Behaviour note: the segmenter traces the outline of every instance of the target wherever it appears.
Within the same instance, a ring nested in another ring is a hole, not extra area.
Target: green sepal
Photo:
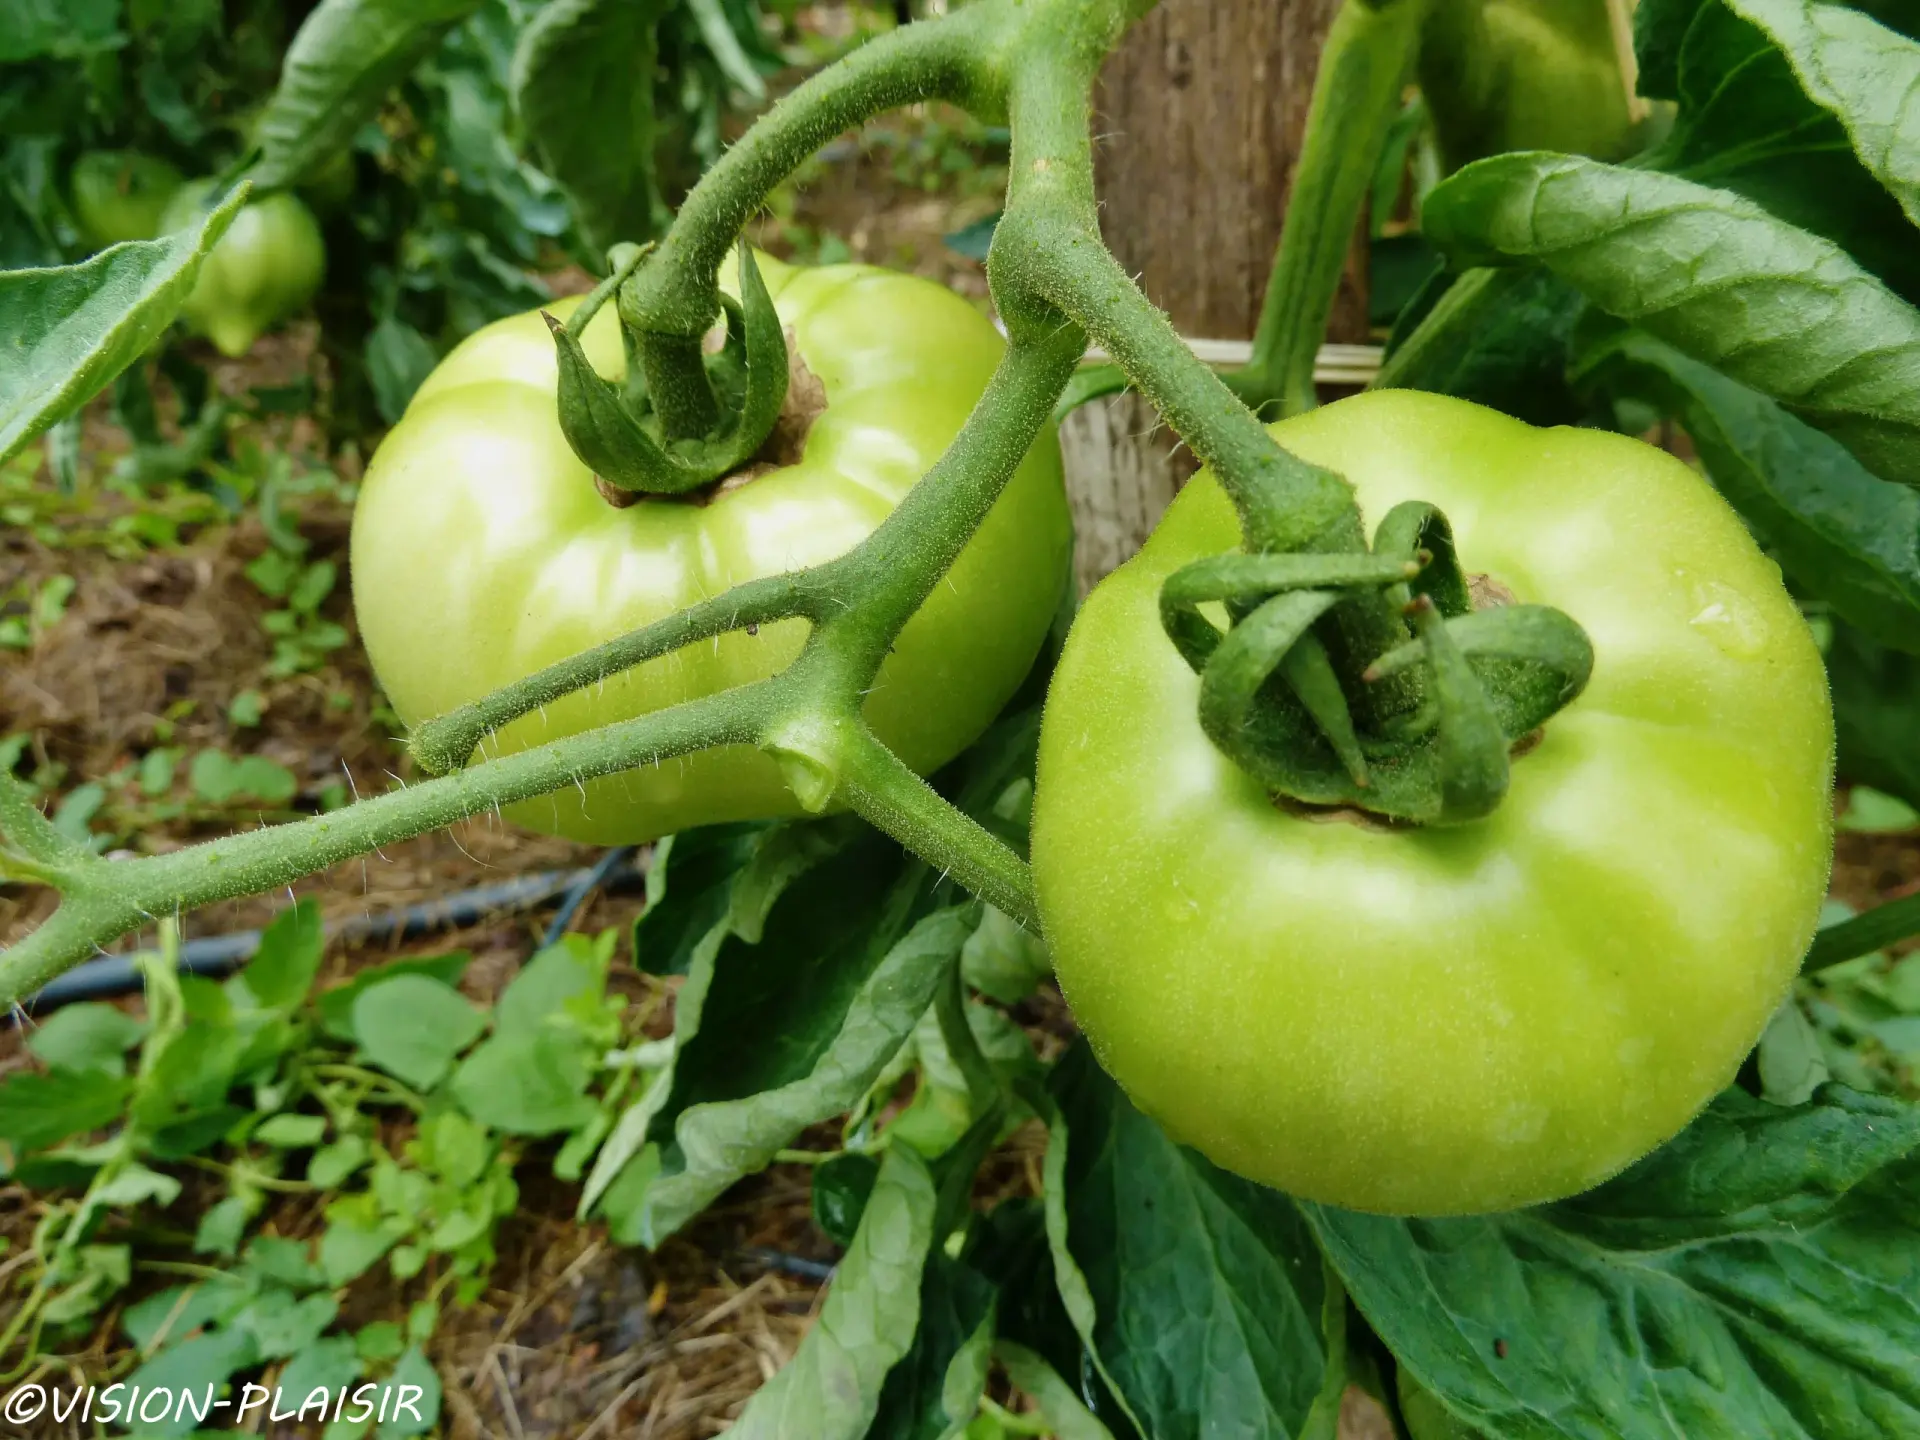
[[[1436,753],[1437,809],[1424,820],[1437,825],[1464,823],[1490,815],[1505,795],[1509,784],[1508,743],[1489,693],[1450,634],[1447,621],[1433,601],[1421,598],[1410,609],[1414,627],[1427,652],[1431,684],[1438,714]]]
[[[648,403],[644,374],[632,336],[625,336],[629,376],[624,384],[609,382],[592,369],[579,338],[606,300],[616,294],[646,254],[644,247],[615,246],[613,273],[587,297],[565,325],[549,314],[545,316],[555,339],[559,371],[558,410],[562,431],[578,457],[607,485],[622,491],[668,495],[684,494],[715,482],[749,461],[771,432],[784,404],[788,383],[788,357],[781,319],[745,242],[740,246],[740,302],[726,302],[728,337],[719,354],[708,359],[709,375],[732,415],[719,434],[703,439],[662,443]]]
[[[1489,815],[1507,791],[1510,749],[1578,695],[1592,672],[1592,646],[1579,624],[1550,606],[1506,605],[1477,611],[1447,520],[1432,505],[1410,501],[1391,510],[1375,533],[1373,550],[1213,555],[1183,567],[1162,583],[1161,624],[1184,660],[1202,677],[1199,716],[1203,730],[1235,764],[1277,796],[1305,804],[1359,807],[1393,820],[1440,825],[1466,823]],[[1341,663],[1357,663],[1345,631],[1341,619],[1360,603],[1388,605],[1397,611],[1387,637],[1411,620],[1414,637],[1388,647],[1363,669],[1352,694],[1343,684]],[[1223,633],[1202,605],[1223,606],[1230,627]]]

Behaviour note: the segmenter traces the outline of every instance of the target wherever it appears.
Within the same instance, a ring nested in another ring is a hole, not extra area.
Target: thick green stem
[[[855,812],[1027,928],[1038,933],[1038,921],[1028,866],[1009,848],[970,817],[948,803],[862,725],[850,727],[840,750],[840,792]]]
[[[754,742],[784,694],[780,677],[550,743],[449,776],[390,792],[308,821],[250,831],[164,855],[108,863],[95,861],[68,871],[62,906],[38,930],[0,955],[0,1012],[27,996],[56,975],[98,951],[101,945],[161,916],[222,899],[274,890],[335,863],[492,809],[598,777],[714,746]]]
[[[810,571],[766,577],[749,582],[512,683],[474,703],[421,725],[410,738],[409,750],[429,773],[446,774],[464,765],[487,734],[574,691],[584,689],[642,663],[704,639],[793,616],[818,619],[818,598],[834,590],[831,565]]]
[[[716,278],[726,254],[769,192],[816,150],[844,131],[884,111],[928,99],[968,100],[982,70],[983,31],[1002,7],[987,4],[943,20],[908,25],[870,43],[796,88],[756,123],[695,186],[661,244],[620,293],[621,319],[638,337],[649,390],[667,439],[697,438],[711,431],[720,416],[701,357],[700,340],[721,313]]]
[[[1278,399],[1283,415],[1299,414],[1317,405],[1313,371],[1347,257],[1412,65],[1428,0],[1346,0],[1328,35],[1314,86],[1305,138],[1248,366],[1222,377],[1256,411]]]

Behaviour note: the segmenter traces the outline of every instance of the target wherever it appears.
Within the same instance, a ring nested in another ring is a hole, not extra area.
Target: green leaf
[[[988,1378],[994,1339],[995,1286],[978,1272],[935,1251],[931,1256],[921,1278],[919,1317],[911,1350],[888,1372],[867,1440],[953,1440],[975,1415]]]
[[[243,1255],[242,1268],[263,1280],[298,1290],[316,1288],[324,1284],[324,1272],[310,1259],[307,1241],[265,1235],[254,1238]]]
[[[1111,1432],[1086,1406],[1072,1388],[1042,1356],[1024,1346],[1008,1341],[998,1341],[994,1347],[994,1354],[1012,1383],[1035,1401],[1057,1440],[1113,1440]]]
[[[604,989],[610,953],[589,937],[570,934],[535,954],[502,992],[494,1007],[495,1034],[507,1037],[530,1036],[550,1027],[582,996],[598,997]]]
[[[1694,441],[1710,477],[1800,588],[1831,603],[1841,616],[1881,642],[1920,653],[1920,492],[1874,476],[1835,440],[1798,420],[1774,402],[1644,333],[1628,330],[1582,357],[1580,372],[1648,397],[1678,417]]]
[[[355,1333],[354,1342],[358,1354],[367,1361],[382,1362],[396,1359],[403,1351],[405,1343],[399,1324],[391,1321],[371,1321]]]
[[[622,1120],[615,1136],[637,1134],[661,1143],[660,1170],[637,1210],[621,1217],[615,1232],[653,1246],[678,1229],[741,1177],[762,1168],[804,1129],[853,1107],[910,1033],[977,921],[977,906],[952,907],[926,916],[900,935],[923,884],[918,866],[898,880],[900,860],[890,843],[868,831],[782,894],[757,945],[720,928],[676,1000],[676,1051],[667,1073]],[[610,1180],[618,1152],[612,1139],[594,1174]]]
[[[76,409],[104,388],[159,338],[191,291],[204,256],[222,236],[244,202],[247,188],[241,185],[191,228],[160,239],[118,244],[75,266],[0,272],[0,330],[9,342],[0,351],[0,460],[13,458],[38,434]]]
[[[1638,65],[1637,94],[1654,99],[1678,100],[1680,92],[1679,69],[1681,52],[1686,34],[1703,7],[1713,4],[1716,0],[1640,0],[1633,12],[1633,38]]]
[[[481,1044],[455,1070],[450,1085],[452,1096],[466,1113],[486,1126],[510,1134],[540,1136],[571,1130],[590,1121],[597,1108],[585,1094],[592,1073],[578,1038],[555,1032],[496,1034]]]
[[[338,1314],[338,1301],[330,1294],[320,1293],[299,1297],[284,1289],[268,1288],[236,1315],[230,1325],[243,1329],[253,1337],[256,1354],[262,1360],[288,1357],[310,1346],[318,1340]]]
[[[1836,624],[1826,659],[1835,711],[1839,775],[1866,784],[1920,807],[1920,748],[1912,740],[1920,730],[1920,659],[1882,646],[1845,624]]]
[[[119,29],[121,0],[7,0],[0,8],[0,65],[27,61],[77,59],[114,48],[125,41]]]
[[[652,235],[661,206],[653,178],[655,138],[654,87],[649,81],[657,62],[656,25],[669,0],[553,0],[526,25],[516,48],[510,82],[516,111],[543,166],[569,192],[588,243],[600,252],[620,241],[641,241]]]
[[[1321,1325],[1327,1296],[1324,1272],[1305,1219],[1287,1196],[1233,1176],[1179,1145],[1131,1105],[1081,1041],[1057,1063],[1049,1085],[1059,1105],[1045,1171],[1048,1231],[1068,1310],[1103,1372],[1145,1432],[1161,1440],[1231,1434],[1290,1440],[1301,1431],[1323,1386],[1327,1363]]]
[[[99,1205],[117,1210],[129,1210],[150,1200],[163,1207],[169,1205],[179,1196],[182,1187],[179,1181],[135,1162],[124,1165],[107,1182],[93,1191],[94,1200]]]
[[[456,1190],[465,1190],[475,1185],[486,1171],[493,1154],[492,1147],[484,1130],[458,1111],[448,1110],[422,1123],[416,1144],[418,1162]]]
[[[889,1370],[911,1350],[918,1326],[922,1274],[932,1240],[935,1188],[925,1164],[909,1147],[888,1150],[852,1245],[838,1268],[818,1318],[791,1361],[754,1395],[729,1432],[736,1440],[780,1440],[804,1434],[810,1440],[860,1440],[874,1419]]]
[[[323,0],[302,23],[285,55],[279,85],[258,122],[257,137],[263,152],[250,177],[263,190],[286,188],[336,153],[347,149],[355,133],[373,116],[386,97],[442,39],[448,30],[478,9],[481,0]]]
[[[1790,995],[1770,1021],[1757,1046],[1756,1063],[1765,1099],[1779,1106],[1805,1105],[1819,1087],[1831,1078],[1817,1034],[1806,1015],[1797,996]]]
[[[369,1145],[361,1135],[349,1134],[317,1150],[308,1161],[306,1175],[308,1182],[324,1190],[336,1189],[366,1162],[369,1156]]]
[[[1051,963],[1044,942],[995,907],[986,908],[977,927],[965,942],[961,957],[962,975],[967,984],[1001,1004],[1012,1005],[1032,994],[1051,973]]]
[[[1920,226],[1920,103],[1920,45],[1858,11],[1819,0],[1727,0],[1733,9],[1766,31],[1785,54],[1807,94],[1844,124],[1858,158],[1900,203],[1910,220]]]
[[[401,974],[360,991],[352,1007],[352,1027],[355,1038],[370,1061],[417,1090],[433,1089],[451,1070],[458,1054],[478,1038],[486,1026],[483,1014],[449,985],[423,974]]]
[[[250,1008],[286,1015],[298,1009],[307,997],[321,964],[325,941],[318,904],[308,897],[279,912],[262,933],[259,949],[245,967],[229,979],[225,988],[239,1010]]]
[[[193,1245],[195,1253],[217,1255],[230,1258],[237,1253],[245,1233],[245,1227],[258,1207],[258,1202],[237,1194],[230,1194],[207,1209],[202,1216],[196,1229]]]
[[[309,1398],[324,1394],[327,1414],[331,1414],[340,1391],[350,1386],[362,1373],[359,1354],[352,1336],[328,1335],[315,1340],[301,1349],[290,1358],[278,1377],[277,1386],[285,1400],[273,1408],[284,1411],[298,1411]]]
[[[721,0],[688,0],[688,5],[709,51],[725,76],[749,101],[757,102],[765,98],[765,85],[743,48]]]
[[[319,1264],[328,1284],[337,1287],[348,1283],[362,1275],[390,1251],[411,1228],[408,1222],[391,1218],[382,1218],[371,1212],[361,1196],[333,1203],[327,1210],[328,1227],[322,1235],[319,1247]]]
[[[1739,196],[1666,175],[1540,152],[1498,156],[1467,166],[1429,193],[1422,213],[1427,235],[1465,265],[1536,261],[1578,288],[1594,303],[1767,395],[1832,434],[1881,477],[1920,486],[1920,316],[1831,242],[1794,228]]]
[[[227,1329],[186,1339],[161,1350],[124,1379],[127,1389],[149,1393],[157,1389],[171,1391],[177,1398],[183,1390],[192,1394],[194,1407],[202,1405],[210,1391],[216,1396],[232,1375],[258,1362],[251,1337],[242,1330]],[[189,1434],[196,1427],[195,1410],[176,1403],[168,1409],[165,1419],[156,1424],[142,1424],[142,1440],[164,1440]]]
[[[416,1343],[404,1353],[385,1382],[384,1388],[392,1397],[392,1404],[379,1407],[387,1418],[381,1422],[376,1433],[379,1440],[398,1440],[426,1433],[439,1421],[442,1401],[442,1387],[437,1372]]]
[[[1920,1376],[1911,1364],[1920,1336],[1920,1108],[1828,1087],[1814,1104],[1786,1110],[1729,1090],[1682,1135],[1611,1183],[1558,1205],[1473,1219],[1399,1220],[1302,1205],[1365,1317],[1405,1367],[1461,1420],[1503,1440],[1669,1440],[1675,1436],[1767,1436],[1771,1440],[1865,1440],[1920,1431]]]
[[[108,1125],[121,1118],[133,1088],[128,1080],[95,1070],[46,1074],[15,1073],[0,1084],[0,1141],[11,1149],[15,1158]]]
[[[1920,257],[1912,243],[1912,227],[1897,202],[1855,157],[1842,124],[1807,97],[1787,60],[1762,30],[1718,1],[1700,7],[1681,48],[1678,76],[1679,114],[1670,135],[1641,163],[1744,195],[1787,222],[1831,239],[1909,300],[1920,298]]]
[[[368,335],[365,347],[367,375],[381,416],[390,424],[398,422],[416,390],[438,363],[439,357],[432,344],[418,329],[390,314],[381,320]]]
[[[349,1042],[357,1041],[352,1018],[353,1007],[364,990],[402,975],[424,975],[450,987],[457,986],[471,958],[467,951],[454,951],[443,955],[398,960],[359,971],[347,982],[322,992],[314,1001],[323,1033],[334,1039]]]
[[[878,1173],[878,1161],[868,1154],[850,1151],[815,1166],[811,1186],[811,1210],[816,1223],[837,1244],[844,1246],[850,1244]]]
[[[251,1298],[246,1284],[235,1277],[223,1274],[201,1283],[169,1287],[127,1307],[121,1316],[121,1327],[134,1349],[144,1352],[187,1337],[203,1327],[224,1322]]]
[[[768,827],[758,822],[704,827],[669,836],[657,843],[646,872],[646,905],[633,927],[633,951],[638,968],[655,975],[684,975],[690,970],[697,948],[729,912],[733,901],[735,876],[755,860]]]
[[[27,1049],[53,1070],[72,1073],[91,1071],[115,1077],[125,1074],[125,1053],[140,1043],[147,1030],[145,1023],[108,1004],[100,1002],[86,1002],[61,1008],[27,1035]]]
[[[1565,380],[1571,336],[1587,304],[1577,290],[1548,272],[1528,269],[1498,270],[1479,268],[1447,281],[1438,278],[1415,301],[1390,340],[1387,359],[1377,383],[1378,388],[1412,388],[1450,395],[1493,407],[1535,424],[1570,423],[1583,417],[1581,405]]]
[[[255,1141],[275,1148],[294,1149],[314,1148],[323,1141],[327,1127],[326,1117],[300,1114],[279,1114],[269,1118],[254,1131],[252,1137]]]

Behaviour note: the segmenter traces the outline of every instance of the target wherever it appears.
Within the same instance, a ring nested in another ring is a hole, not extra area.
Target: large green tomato
[[[80,155],[70,172],[69,187],[75,220],[88,243],[97,249],[126,241],[151,239],[162,232],[163,215],[182,182],[181,173],[166,161],[134,151],[98,151]]]
[[[1510,792],[1490,819],[1455,829],[1396,827],[1278,804],[1209,742],[1196,719],[1199,681],[1163,634],[1156,606],[1163,579],[1190,560],[1239,548],[1236,514],[1206,471],[1180,495],[1142,553],[1096,588],[1074,625],[1046,703],[1031,840],[1040,911],[1066,998],[1102,1062],[1141,1108],[1223,1167],[1302,1197],[1373,1212],[1435,1215],[1492,1211],[1561,1197],[1594,1186],[1677,1132],[1732,1076],[1785,994],[1813,932],[1829,872],[1832,724],[1820,656],[1776,569],[1709,485],[1680,461],[1630,438],[1580,429],[1537,429],[1458,399],[1391,390],[1358,396],[1272,427],[1290,452],[1345,474],[1371,527],[1397,502],[1426,498],[1449,515],[1464,563],[1527,601],[1559,607],[1587,629],[1597,658],[1589,687],[1514,759]]]
[[[190,330],[207,337],[225,356],[245,355],[259,335],[304,307],[319,289],[325,271],[325,249],[318,223],[304,202],[289,192],[279,191],[244,206],[203,262],[194,288],[180,313]],[[195,181],[183,186],[167,209],[163,227],[170,232],[195,222],[215,181]]]
[[[364,643],[394,708],[411,725],[455,709],[523,676],[750,579],[817,564],[845,553],[879,525],[952,441],[999,359],[1003,343],[986,319],[960,298],[923,279],[852,265],[803,270],[762,259],[762,271],[799,354],[824,387],[826,407],[812,422],[800,461],[699,501],[657,498],[616,510],[602,499],[557,424],[555,344],[536,312],[495,323],[468,338],[430,375],[371,461],[356,508],[351,554],[354,600]],[[864,710],[879,737],[922,773],[949,760],[984,729],[1027,673],[1061,597],[1072,542],[1055,436],[1041,436],[954,567],[899,636]],[[774,761],[759,751],[735,746],[592,781],[514,807],[513,818],[533,828],[606,844],[639,841],[693,825],[798,812]],[[508,753],[774,674],[799,652],[806,622],[793,620],[700,643],[559,701],[504,728],[485,748]],[[583,343],[595,367],[610,378],[623,372],[622,343],[610,306],[587,327]]]

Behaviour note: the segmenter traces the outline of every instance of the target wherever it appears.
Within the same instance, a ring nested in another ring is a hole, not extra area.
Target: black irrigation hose
[[[592,867],[537,872],[391,911],[350,919],[326,928],[327,939],[363,942],[413,938],[430,932],[474,924],[495,914],[531,909],[557,898],[561,902],[542,943],[556,943],[589,896],[604,885],[614,889],[640,877],[636,870],[618,873],[631,860],[635,847],[620,847],[610,850]],[[38,1014],[76,1001],[108,998],[133,992],[141,987],[141,975],[131,955],[113,954],[91,960],[56,978],[25,1004],[26,1014]],[[237,968],[258,949],[261,931],[248,930],[187,940],[181,947],[180,970],[185,973],[219,977]]]

